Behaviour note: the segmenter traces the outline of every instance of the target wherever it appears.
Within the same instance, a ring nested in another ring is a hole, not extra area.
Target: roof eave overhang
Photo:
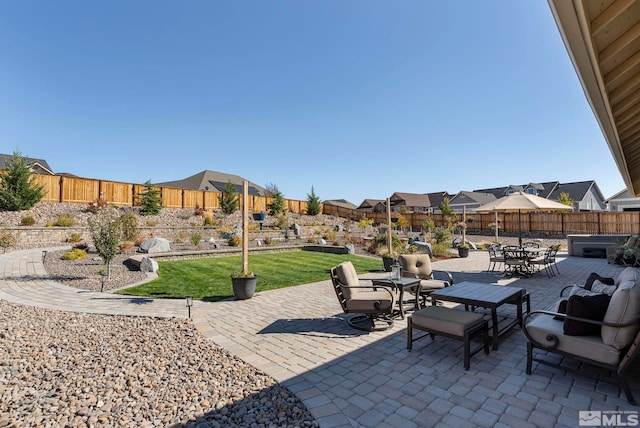
[[[601,74],[597,55],[592,43],[590,28],[581,0],[548,0],[552,12],[567,50],[583,88],[586,97],[594,113],[624,182],[632,194],[637,196],[640,192],[640,176],[636,180],[636,186],[630,173],[623,148],[620,140],[607,93],[605,89],[604,80]]]

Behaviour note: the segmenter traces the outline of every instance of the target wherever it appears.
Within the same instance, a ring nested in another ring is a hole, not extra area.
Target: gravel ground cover
[[[299,400],[273,379],[225,351],[200,335],[190,320],[69,313],[16,305],[0,300],[0,390],[0,426],[31,427],[93,426],[108,427],[153,427],[184,426],[221,427],[318,426],[314,419]]]

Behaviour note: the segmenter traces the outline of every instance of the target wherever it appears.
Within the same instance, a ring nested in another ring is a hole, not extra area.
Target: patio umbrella
[[[475,212],[483,213],[494,212],[513,213],[518,212],[519,234],[519,244],[522,245],[521,212],[548,211],[573,210],[573,207],[552,200],[522,192],[518,192],[503,197],[496,200],[480,206],[474,209]]]

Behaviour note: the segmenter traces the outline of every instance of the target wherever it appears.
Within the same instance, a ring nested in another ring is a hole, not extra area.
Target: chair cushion
[[[436,331],[457,336],[464,336],[464,331],[469,327],[477,323],[483,319],[481,314],[473,312],[434,306],[430,306],[417,311],[411,314],[413,326],[422,327],[426,329],[432,329]]]
[[[611,297],[605,294],[586,296],[573,295],[568,298],[566,308],[566,315],[598,321],[602,321],[607,310]],[[578,336],[593,335],[599,335],[601,331],[601,326],[571,319],[564,319],[564,333],[568,335]]]
[[[640,286],[636,286],[640,278],[640,270],[632,267],[626,267],[616,280],[617,287],[616,291],[612,295],[610,303],[604,318],[604,321],[609,323],[622,324],[637,320],[640,316]],[[602,341],[606,344],[621,349],[629,345],[635,337],[638,331],[639,327],[638,323],[627,327],[617,327],[603,326],[601,330]]]
[[[423,279],[432,279],[432,270],[430,258],[428,254],[403,254],[398,258],[404,271],[417,275],[418,278]]]
[[[356,297],[346,301],[346,306],[349,312],[356,312],[367,313],[371,312],[375,313],[389,311],[392,309],[393,300],[389,292],[382,290],[376,291],[360,291]],[[379,302],[377,309],[376,305]]]
[[[347,261],[342,263],[336,267],[336,273],[341,284],[348,286],[356,286],[360,285],[359,279],[356,272],[355,268],[351,262]],[[347,287],[342,287],[342,291],[344,295],[344,297],[348,300],[352,298],[360,292],[362,292],[362,289],[354,288],[356,289],[351,289]]]
[[[552,346],[551,342],[547,340],[547,335],[554,335],[558,340],[558,345],[555,349],[592,360],[607,364],[618,364],[620,357],[620,350],[613,346],[604,344],[599,336],[570,336],[564,334],[564,324],[562,321],[554,320],[552,316],[538,315],[529,318],[525,327],[529,335],[537,342],[543,345]]]
[[[447,281],[431,279],[427,280],[424,279],[420,281],[422,292],[425,293],[431,292],[437,290],[442,289],[448,286],[449,284]]]

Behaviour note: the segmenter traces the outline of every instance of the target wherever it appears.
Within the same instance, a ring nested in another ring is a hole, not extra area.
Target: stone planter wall
[[[54,227],[9,226],[0,228],[0,234],[9,233],[16,237],[17,244],[7,249],[7,251],[31,248],[51,247],[69,245],[74,245],[68,242],[69,237],[76,233],[81,235],[84,241],[91,242],[89,231],[87,227]],[[140,235],[147,237],[152,236],[166,238],[172,243],[181,242],[189,243],[191,235],[198,230],[202,235],[202,239],[206,242],[212,237],[219,243],[226,242],[215,227],[186,227],[182,226],[168,227],[161,227],[139,226],[138,230]],[[328,226],[300,226],[300,236],[296,236],[294,230],[288,230],[288,242],[295,243],[306,243],[309,237],[318,237],[326,230]],[[284,230],[249,230],[249,236],[250,246],[255,246],[258,239],[263,242],[268,238],[277,243],[286,242]],[[342,237],[344,232],[336,232],[338,237]]]

